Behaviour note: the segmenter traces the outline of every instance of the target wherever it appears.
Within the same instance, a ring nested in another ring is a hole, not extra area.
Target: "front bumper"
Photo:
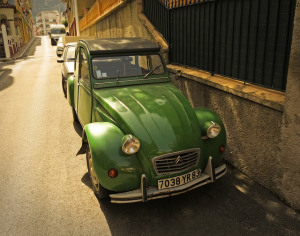
[[[221,177],[226,173],[227,169],[225,164],[223,164],[217,168],[213,168],[212,163],[212,157],[209,157],[209,161],[205,170],[201,177],[194,180],[184,185],[168,189],[159,190],[158,188],[152,187],[146,187],[146,176],[142,174],[141,183],[141,188],[136,190],[120,193],[110,194],[111,202],[114,203],[123,203],[144,202],[150,200],[167,197],[181,194],[209,183],[213,182]]]

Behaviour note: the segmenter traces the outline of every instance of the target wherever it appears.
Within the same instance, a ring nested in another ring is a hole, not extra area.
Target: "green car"
[[[100,199],[109,198],[114,203],[127,203],[144,201],[176,195],[183,193],[214,181],[226,173],[226,165],[222,163],[222,155],[225,150],[226,140],[226,134],[224,126],[218,115],[212,111],[204,108],[193,108],[185,97],[170,81],[168,72],[160,54],[158,45],[146,39],[134,38],[79,40],[76,49],[75,75],[68,78],[67,95],[68,101],[72,108],[74,119],[79,121],[83,128],[82,141],[86,148],[87,167],[95,195]]]

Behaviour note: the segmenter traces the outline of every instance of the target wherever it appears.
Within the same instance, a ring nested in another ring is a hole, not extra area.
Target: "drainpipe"
[[[79,21],[78,15],[77,0],[74,0],[74,6],[75,16],[75,20],[76,26],[77,36],[80,36]]]

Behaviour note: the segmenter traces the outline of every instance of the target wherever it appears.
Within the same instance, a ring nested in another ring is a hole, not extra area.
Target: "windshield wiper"
[[[146,78],[151,74],[157,69],[161,67],[162,65],[163,67],[162,63],[161,65],[159,65],[154,68],[145,75],[144,78]]]

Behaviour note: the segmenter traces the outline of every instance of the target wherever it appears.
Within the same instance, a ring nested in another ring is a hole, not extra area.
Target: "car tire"
[[[72,107],[72,112],[73,120],[74,122],[78,122],[79,121],[74,107]]]
[[[52,46],[56,46],[56,41],[55,40],[51,38],[51,44]]]
[[[105,188],[101,185],[97,176],[94,170],[92,160],[92,155],[90,150],[89,145],[87,145],[86,150],[86,158],[88,171],[91,183],[92,190],[93,190],[95,194],[98,199],[108,199],[109,197],[110,191]]]
[[[67,86],[66,79],[64,79],[63,75],[62,77],[62,87],[65,98],[67,98]]]

